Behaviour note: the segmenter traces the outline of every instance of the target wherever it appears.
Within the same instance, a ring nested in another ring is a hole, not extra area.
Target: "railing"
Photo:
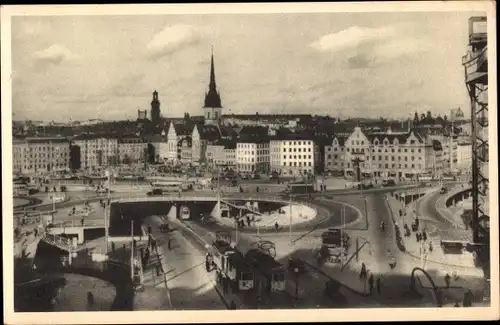
[[[477,72],[478,72],[478,67],[480,67],[486,60],[487,62],[487,46],[477,53],[469,52],[464,56],[462,58],[462,63],[465,67],[467,76],[468,75]]]
[[[52,245],[69,252],[73,249],[73,246],[71,240],[58,236],[45,233],[41,239],[42,240],[47,243]]]
[[[70,220],[58,222],[53,222],[50,227],[91,227],[104,226],[104,219],[102,220],[94,220],[84,221],[83,223],[79,220]]]
[[[112,198],[111,203],[126,203],[143,202],[174,201],[172,202],[181,201],[217,201],[217,196],[214,194],[213,196],[205,195],[207,196],[196,195],[190,196],[192,195],[172,196],[148,196],[132,197],[132,196],[113,199]],[[255,200],[262,201],[269,201],[286,203],[291,201],[285,199],[280,195],[275,196],[265,195],[260,196],[253,193],[251,197],[245,196],[245,193],[234,193],[238,195],[220,197],[220,201],[236,200],[240,200],[251,201]]]

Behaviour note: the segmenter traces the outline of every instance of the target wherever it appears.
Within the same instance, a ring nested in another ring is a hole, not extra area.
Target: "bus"
[[[163,192],[178,192],[183,191],[183,183],[181,182],[173,182],[157,181],[151,183],[153,190],[160,190]]]

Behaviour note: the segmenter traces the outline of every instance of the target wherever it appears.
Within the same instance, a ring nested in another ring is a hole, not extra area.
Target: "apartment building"
[[[457,145],[457,161],[456,168],[459,170],[472,170],[472,144],[470,141],[466,142],[462,142],[458,142]]]
[[[317,160],[318,152],[318,148],[315,144],[313,139],[314,138],[298,134],[288,134],[290,135],[277,136],[270,140],[269,150],[270,154],[270,166],[271,172],[276,172],[283,176],[294,177],[305,175],[313,175],[315,170],[315,163]]]
[[[13,157],[13,174],[21,173],[26,169],[25,164],[25,157],[28,153],[28,145],[26,141],[25,140],[13,139],[12,153]]]
[[[27,137],[26,139],[13,140],[13,171],[17,173],[32,174],[43,172],[64,171],[69,170],[70,152],[70,143],[66,138],[60,137]]]
[[[115,165],[119,162],[120,156],[118,142],[118,137],[114,135],[94,134],[86,134],[75,137],[72,141],[72,145],[80,149],[80,163],[81,169],[98,170]]]
[[[342,171],[345,176],[356,176],[356,167],[359,162],[361,176],[376,177],[396,177],[400,179],[408,179],[413,178],[417,175],[443,169],[443,159],[441,142],[428,138],[423,138],[419,133],[412,130],[396,133],[389,130],[383,132],[369,133],[365,134],[360,127],[356,127],[352,133],[346,138],[338,136],[333,137],[332,144],[325,147],[325,171]]]
[[[130,164],[143,163],[147,157],[147,143],[144,138],[137,136],[132,135],[128,136],[119,137],[118,142],[119,162],[123,164]]]
[[[214,169],[218,166],[224,166],[233,169],[237,169],[237,160],[236,156],[237,148],[236,150],[237,145],[236,141],[230,140],[224,140],[222,139],[213,144],[208,144],[206,148],[205,155],[206,162],[210,168]]]

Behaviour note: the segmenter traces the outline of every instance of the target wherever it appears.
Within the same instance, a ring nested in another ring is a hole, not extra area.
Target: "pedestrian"
[[[425,243],[427,239],[427,235],[425,231],[425,229],[422,233],[422,238]]]
[[[419,233],[417,232],[415,233],[416,239],[416,241],[419,242],[420,236],[419,238]]]
[[[259,187],[257,185],[256,190],[257,194],[259,191]]]
[[[227,284],[227,280],[224,276],[222,279],[223,292],[225,295],[228,291]]]
[[[274,226],[277,233],[279,230],[279,225],[277,221]]]
[[[374,281],[373,274],[370,274],[370,276],[368,280],[369,288],[369,292],[371,296],[373,291]]]
[[[151,244],[152,251],[153,250],[157,249],[156,248],[156,239],[153,238]]]
[[[84,219],[82,216],[81,221],[81,225],[83,228],[84,224]]]
[[[432,252],[433,250],[433,246],[431,240],[429,243],[429,252]]]
[[[94,298],[92,292],[87,292],[87,302],[89,307],[93,306],[94,302]]]
[[[360,279],[366,278],[366,266],[364,262],[363,261],[361,268],[360,275]]]
[[[420,226],[418,215],[415,219],[415,223],[418,230],[419,224]]]
[[[156,275],[159,276],[160,276],[161,272],[161,265],[159,261],[156,265]]]
[[[471,307],[472,305],[473,295],[471,290],[470,288],[464,293],[463,304],[462,302],[463,307]]]
[[[172,247],[171,248],[171,243],[172,239],[170,237],[168,240],[168,250],[170,251]]]
[[[450,280],[451,278],[449,274],[447,272],[444,278],[446,286],[446,288],[449,288],[450,286]]]

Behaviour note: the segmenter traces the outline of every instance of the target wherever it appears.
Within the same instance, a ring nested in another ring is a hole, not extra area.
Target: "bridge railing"
[[[55,222],[51,223],[51,227],[87,227],[104,226],[104,218],[101,220],[84,220],[83,224],[80,220],[70,220]]]
[[[47,233],[44,233],[44,235],[42,238],[42,240],[59,248],[63,249],[70,252],[73,247],[71,240],[69,239]]]

